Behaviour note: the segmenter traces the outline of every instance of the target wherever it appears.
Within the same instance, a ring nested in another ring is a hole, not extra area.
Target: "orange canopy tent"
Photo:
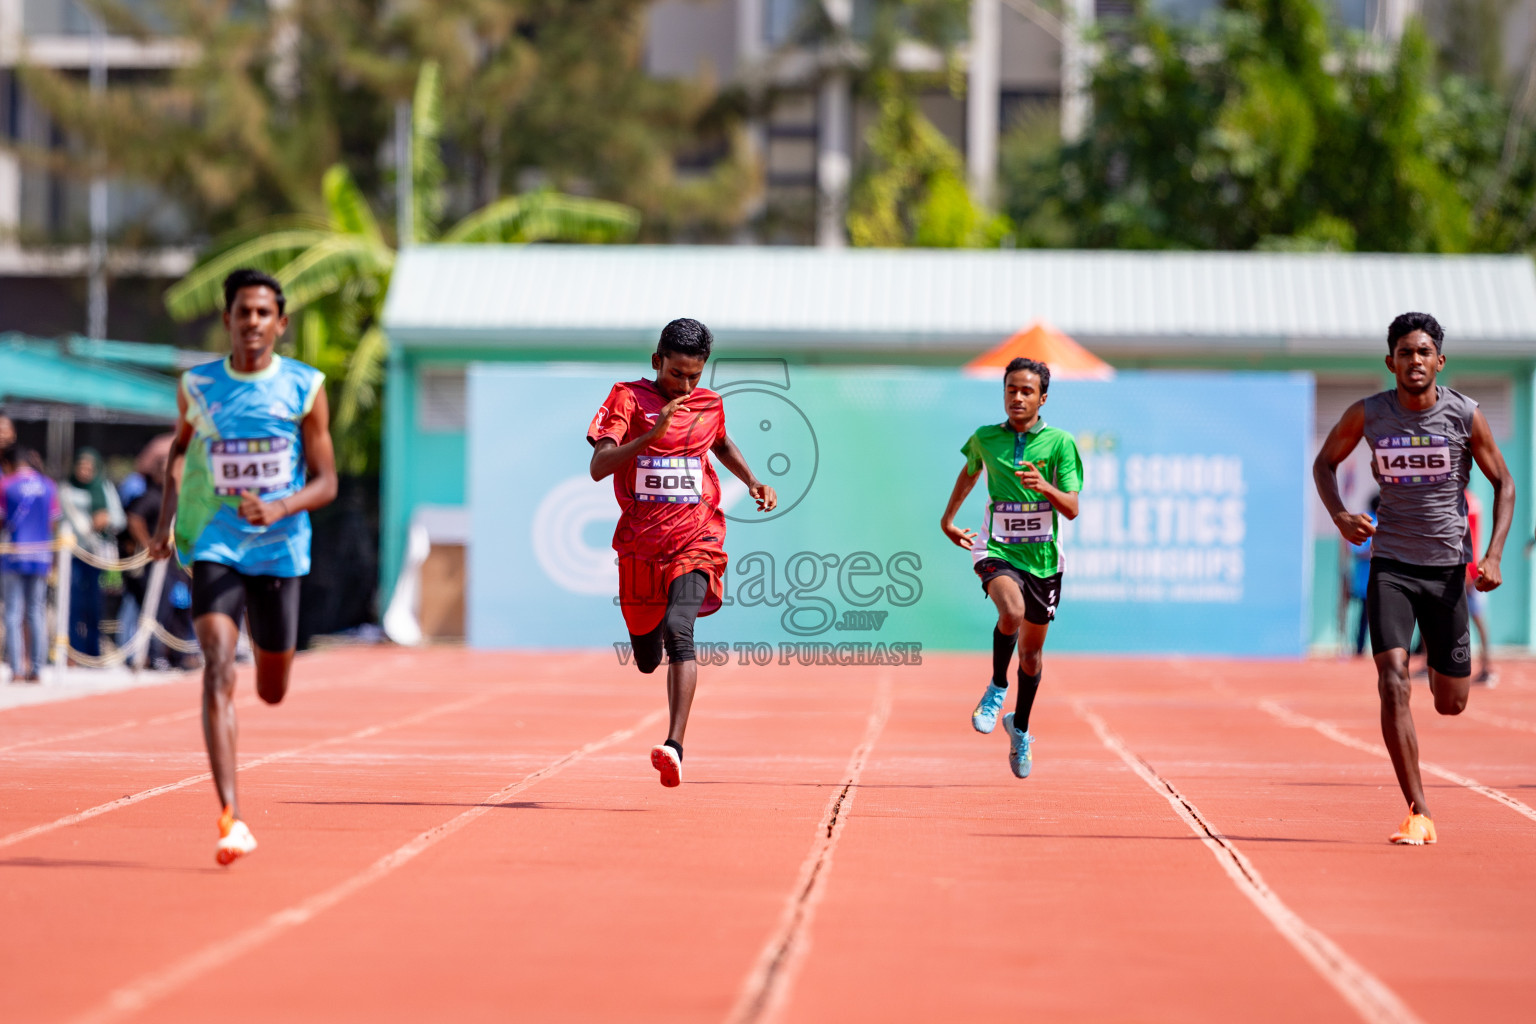
[[[962,368],[968,376],[997,377],[1014,358],[1023,357],[1046,363],[1054,379],[1077,380],[1107,380],[1114,376],[1113,367],[1083,347],[1071,338],[1043,321],[1038,321],[1016,333],[994,348],[973,359]]]

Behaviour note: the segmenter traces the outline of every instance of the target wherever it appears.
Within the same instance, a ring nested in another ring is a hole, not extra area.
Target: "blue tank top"
[[[266,527],[253,526],[237,514],[241,495],[249,490],[270,503],[297,492],[306,482],[307,468],[300,421],[310,412],[324,382],[324,373],[301,362],[274,355],[267,369],[247,374],[233,371],[227,359],[189,369],[180,380],[194,434],[184,467],[176,535],[182,562],[207,561],[228,565],[245,574],[290,577],[306,575],[310,568],[311,525],[307,511],[290,515]]]

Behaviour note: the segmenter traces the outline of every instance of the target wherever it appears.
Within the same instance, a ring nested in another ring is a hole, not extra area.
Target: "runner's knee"
[[[1465,709],[1467,702],[1468,695],[1465,687],[1457,685],[1449,680],[1436,680],[1443,684],[1433,687],[1435,709],[1439,715],[1452,716],[1461,714]]]
[[[1389,665],[1378,668],[1378,691],[1383,704],[1400,705],[1408,705],[1411,693],[1409,679],[1405,666]]]
[[[663,641],[668,658],[675,662],[695,660],[694,636],[695,618],[688,609],[673,606],[669,608],[663,624]]]

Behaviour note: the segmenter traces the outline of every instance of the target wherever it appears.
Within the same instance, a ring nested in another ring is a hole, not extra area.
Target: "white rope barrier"
[[[132,571],[147,565],[151,560],[148,551],[142,551],[125,559],[113,559],[104,557],[81,546],[74,537],[66,534],[53,541],[20,543],[0,542],[0,554],[9,554],[23,556],[47,555],[69,549],[74,557],[87,564],[105,571]]]

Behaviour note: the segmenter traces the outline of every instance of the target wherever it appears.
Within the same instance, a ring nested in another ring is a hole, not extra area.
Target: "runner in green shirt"
[[[971,718],[974,729],[985,734],[993,731],[1006,696],[1008,668],[1015,645],[1020,655],[1016,711],[1002,718],[1010,739],[1010,765],[1016,777],[1027,778],[1032,766],[1032,734],[1028,731],[1030,713],[1041,679],[1043,645],[1059,599],[1062,576],[1061,554],[1056,529],[1058,512],[1072,520],[1078,513],[1078,496],[1082,483],[1082,463],[1073,437],[1065,431],[1048,426],[1040,416],[1050,384],[1050,368],[1037,361],[1017,357],[1004,370],[1006,424],[981,426],[961,448],[967,463],[959,472],[940,526],[956,545],[981,555],[975,532],[957,527],[954,518],[985,467],[989,497],[985,554],[973,564],[984,590],[998,608],[998,621],[993,634],[993,676]]]

